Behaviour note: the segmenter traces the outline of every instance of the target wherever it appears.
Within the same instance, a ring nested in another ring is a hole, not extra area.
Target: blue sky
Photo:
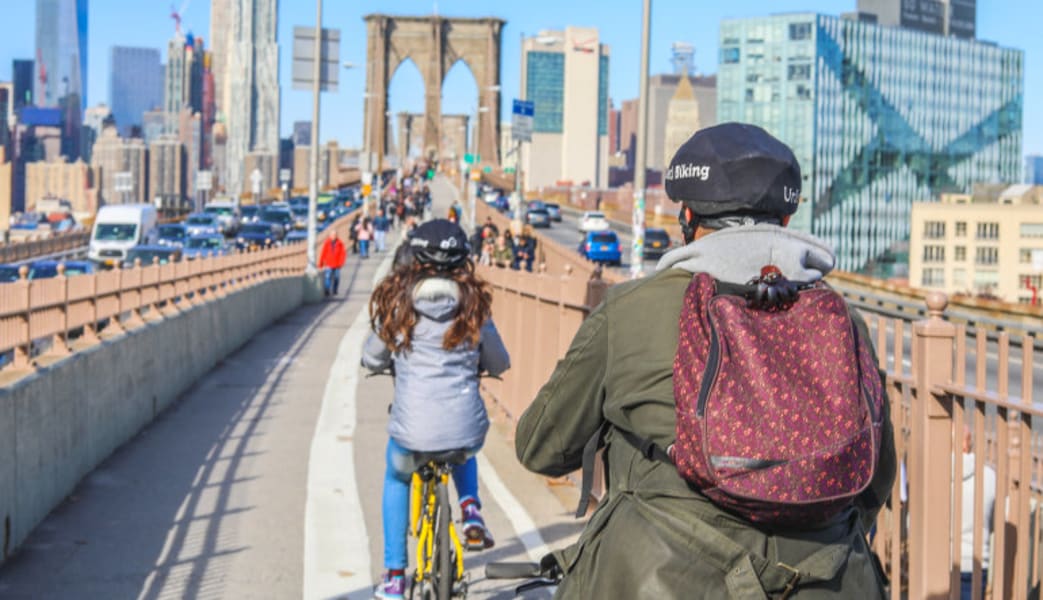
[[[616,103],[637,96],[641,13],[640,0],[530,0],[510,2],[485,0],[325,0],[324,25],[342,30],[341,59],[359,66],[341,73],[341,90],[323,95],[322,137],[353,146],[361,143],[366,39],[362,16],[374,12],[419,15],[435,12],[450,16],[495,16],[507,20],[503,33],[502,82],[505,118],[509,119],[510,99],[518,96],[520,81],[519,36],[570,25],[599,27],[602,42],[611,45],[610,94]],[[811,11],[835,14],[852,10],[857,0],[732,0],[728,2],[692,2],[688,0],[653,0],[651,73],[668,71],[670,43],[688,41],[696,47],[696,67],[703,73],[716,72],[718,24],[722,18],[764,15],[778,12]],[[174,29],[170,4],[182,5],[183,0],[89,0],[89,103],[108,102],[109,48],[116,44],[164,49]],[[1043,115],[1035,108],[1043,105],[1043,70],[1039,66],[1043,51],[1043,38],[1038,31],[1043,14],[1042,0],[978,0],[978,38],[1025,50],[1024,153],[1043,154]],[[311,95],[292,89],[288,80],[293,26],[314,24],[315,6],[311,0],[280,0],[279,31],[282,59],[282,132],[288,135],[294,121],[311,119]],[[0,40],[0,81],[11,78],[11,59],[34,56],[34,2],[5,0],[4,21],[9,24]],[[445,112],[472,113],[476,104],[477,88],[467,68],[459,62],[446,78],[442,104]],[[423,111],[423,90],[419,72],[407,66],[397,72],[391,84],[391,110]],[[188,0],[183,27],[207,38],[209,31],[209,0]]]

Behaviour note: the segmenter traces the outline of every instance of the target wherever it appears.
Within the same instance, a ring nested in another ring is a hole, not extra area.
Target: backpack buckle
[[[790,566],[780,562],[778,562],[776,566],[781,567],[792,573],[792,575],[778,599],[781,600],[786,600],[795,590],[800,580],[801,574],[798,570]]]

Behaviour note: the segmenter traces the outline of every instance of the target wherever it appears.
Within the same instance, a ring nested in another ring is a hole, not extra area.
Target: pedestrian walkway
[[[359,349],[368,327],[366,304],[375,282],[390,265],[391,249],[366,261],[350,255],[342,273],[341,296],[303,307],[267,329],[197,383],[179,402],[101,465],[33,533],[18,554],[0,569],[0,598],[95,598],[118,599],[202,598],[369,598],[382,569],[380,498],[383,480],[387,414],[393,390],[388,377],[366,378],[358,367]],[[490,560],[531,560],[574,539],[581,527],[560,497],[543,479],[525,472],[514,459],[510,425],[497,421],[480,456],[481,492],[488,523],[497,540],[496,549],[465,557],[473,598],[512,598],[514,582],[484,582],[482,565]],[[435,214],[445,214],[452,190],[444,181],[434,182]]]

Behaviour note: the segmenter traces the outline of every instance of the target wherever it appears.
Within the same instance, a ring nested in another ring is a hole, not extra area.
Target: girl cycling
[[[382,371],[394,364],[395,394],[390,417],[383,499],[384,560],[386,571],[375,595],[387,599],[402,599],[406,587],[408,511],[411,475],[419,466],[414,453],[466,449],[472,457],[454,470],[453,477],[461,505],[466,548],[474,551],[493,547],[494,542],[481,516],[475,455],[482,445],[490,423],[478,389],[478,374],[484,370],[495,376],[509,369],[509,358],[491,317],[491,295],[485,283],[476,276],[463,229],[447,220],[440,219],[421,224],[407,240],[409,259],[397,261],[392,271],[374,290],[369,307],[373,332],[363,348],[362,365],[373,372]]]

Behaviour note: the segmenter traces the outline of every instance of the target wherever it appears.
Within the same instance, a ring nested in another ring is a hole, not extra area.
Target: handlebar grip
[[[535,563],[490,563],[486,565],[485,574],[487,579],[520,579],[537,578],[541,576],[540,566]]]

